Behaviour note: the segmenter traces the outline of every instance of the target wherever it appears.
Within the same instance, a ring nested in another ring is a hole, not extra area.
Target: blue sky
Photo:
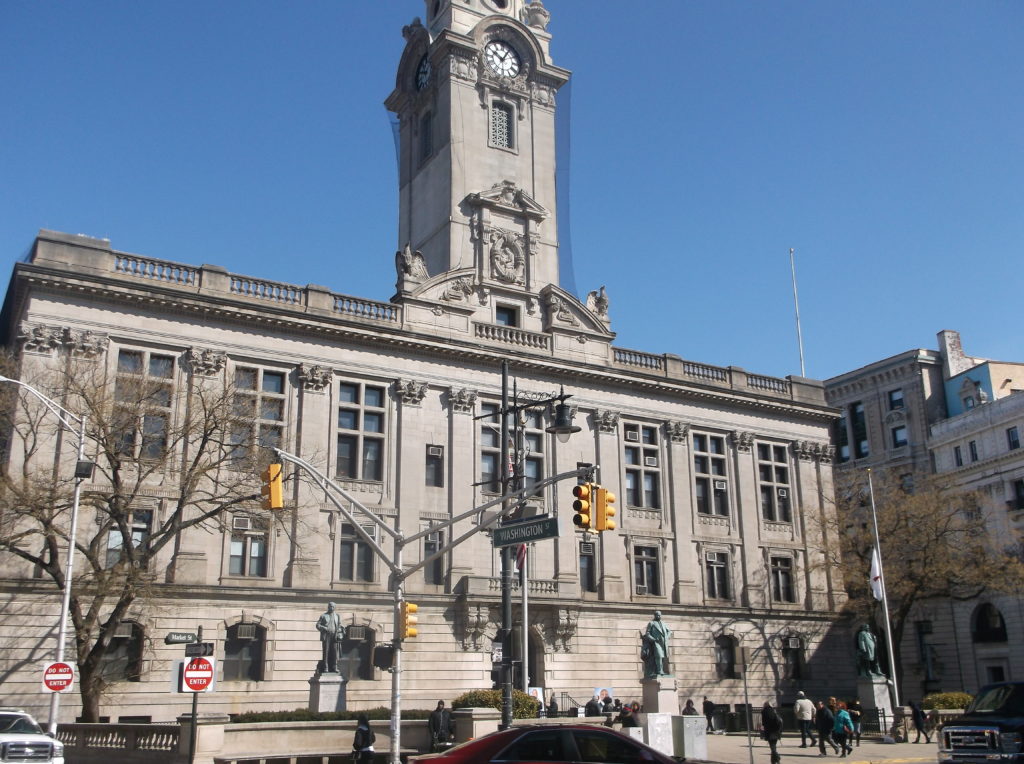
[[[548,0],[553,62],[573,71],[571,134],[571,230],[576,283],[583,292],[607,284],[617,345],[778,376],[799,373],[788,252],[795,248],[808,377],[826,378],[913,347],[934,347],[937,330],[959,329],[968,354],[1024,362],[1021,322],[1024,229],[1024,4],[1016,0],[636,0]],[[393,293],[398,211],[394,149],[384,102],[404,43],[400,28],[425,9],[419,0],[148,2],[3,0],[0,11],[0,264],[8,273],[42,227],[109,238],[116,249],[192,264],[213,263],[240,273],[385,301]]]

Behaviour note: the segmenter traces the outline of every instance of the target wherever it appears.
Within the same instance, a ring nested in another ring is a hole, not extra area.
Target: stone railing
[[[231,294],[290,305],[304,305],[304,291],[299,287],[286,284],[253,279],[231,275],[230,280],[230,290]]]
[[[805,399],[819,404],[823,402],[822,386],[818,383],[801,381],[795,384],[791,378],[779,378],[749,373],[737,366],[721,367],[686,360],[671,354],[657,355],[613,346],[613,364],[671,380],[691,381],[698,384],[738,391],[745,391],[764,396],[792,399]]]
[[[400,317],[400,310],[395,304],[377,302],[344,296],[335,296],[334,303],[334,311],[346,316],[382,321],[398,321]]]
[[[525,330],[520,328],[481,323],[474,323],[474,331],[477,338],[538,350],[548,350],[550,341],[549,335]]]
[[[193,267],[170,262],[117,254],[114,258],[114,272],[127,275],[166,283],[186,285],[196,285],[198,270]]]
[[[104,764],[115,761],[121,764],[178,764],[183,761],[180,751],[181,743],[181,727],[177,724],[92,724],[76,723],[58,725],[57,737],[65,746],[65,760],[82,764]]]
[[[456,587],[460,593],[473,594],[482,594],[499,595],[501,591],[501,577],[473,576],[464,576]],[[528,579],[528,592],[529,596],[555,597],[559,595],[559,586],[556,580],[548,579]],[[521,589],[518,578],[514,578],[512,585],[512,591],[517,592]]]

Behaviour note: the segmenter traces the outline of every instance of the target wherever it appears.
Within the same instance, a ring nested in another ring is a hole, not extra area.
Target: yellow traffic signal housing
[[[594,493],[594,485],[589,483],[584,483],[578,485],[573,488],[573,494],[576,500],[572,503],[575,514],[572,522],[581,530],[588,531],[592,529],[592,525]]]
[[[418,617],[414,614],[418,612],[418,605],[410,602],[403,601],[400,606],[400,626],[399,631],[401,639],[416,637],[418,633],[417,625],[418,621]]]
[[[261,492],[264,498],[262,504],[263,509],[283,509],[282,463],[274,463],[269,465],[261,474],[261,478],[263,482]]]
[[[615,494],[599,485],[596,489],[596,500],[595,529],[599,532],[616,529],[616,522],[610,518],[616,516],[616,508],[613,506],[616,500]]]

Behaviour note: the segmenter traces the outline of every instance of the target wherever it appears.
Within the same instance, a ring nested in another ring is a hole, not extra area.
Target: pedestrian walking
[[[428,728],[431,740],[431,752],[441,751],[448,747],[452,736],[452,727],[451,716],[443,700],[439,700],[435,709],[428,718]]]
[[[706,734],[712,734],[715,732],[713,718],[715,707],[714,702],[709,699],[707,695],[703,697],[702,711],[707,721]]]
[[[557,717],[558,713],[558,705],[556,701],[555,695],[556,694],[552,693],[548,702],[546,711],[548,718],[553,718]]]
[[[853,735],[858,748],[861,742],[862,722],[862,718],[863,710],[860,702],[858,698],[854,698],[848,705],[847,710],[852,721],[854,730]]]
[[[811,747],[815,746],[817,743],[814,732],[814,726],[815,710],[814,705],[805,695],[803,691],[797,692],[797,699],[794,705],[794,714],[800,730],[801,740],[801,748],[808,747],[807,741],[809,738]]]
[[[842,749],[841,756],[845,757],[852,752],[852,747],[849,743],[853,730],[853,726],[845,703],[839,702],[837,705],[837,709],[834,713],[833,739]]]
[[[357,726],[353,742],[353,762],[372,762],[374,757],[374,750],[375,734],[371,728],[366,714],[359,714],[357,718]]]
[[[914,701],[909,701],[909,705],[911,709],[911,714],[912,722],[916,732],[916,738],[913,742],[916,744],[920,742],[921,735],[925,735],[926,743],[931,743],[930,736],[930,731],[928,730],[925,715],[919,703]]]
[[[770,757],[771,764],[779,764],[781,758],[777,750],[778,743],[781,738],[783,725],[782,720],[776,710],[772,707],[770,702],[766,701],[762,709],[761,716],[761,728],[762,738],[768,742],[771,754]]]
[[[834,725],[834,714],[824,701],[819,701],[815,717],[815,723],[818,735],[819,756],[827,756],[825,748],[827,742],[837,755],[839,752],[839,748],[832,739],[832,732]]]

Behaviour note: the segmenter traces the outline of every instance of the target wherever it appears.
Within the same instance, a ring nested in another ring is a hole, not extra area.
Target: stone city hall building
[[[524,514],[556,516],[560,535],[529,546],[528,684],[584,702],[599,685],[626,699],[641,698],[640,633],[656,609],[671,629],[670,656],[681,699],[707,694],[720,703],[743,702],[738,648],[750,648],[750,702],[853,688],[850,633],[837,623],[844,588],[825,560],[834,553],[831,421],[820,381],[776,378],[615,346],[608,290],[595,290],[584,302],[560,287],[555,172],[555,116],[559,91],[571,74],[550,60],[547,10],[537,0],[429,0],[425,17],[402,30],[407,41],[387,105],[401,123],[397,294],[387,303],[200,266],[120,252],[109,241],[43,230],[10,279],[2,323],[22,380],[42,379],[71,361],[101,370],[110,383],[157,380],[168,395],[121,454],[142,462],[165,446],[159,434],[183,419],[197,386],[221,386],[250,401],[255,438],[307,459],[406,537],[438,525],[499,495],[501,361],[507,359],[521,397],[548,398],[564,386],[581,429],[564,443],[548,432],[553,412],[543,407],[525,415],[520,468],[530,482],[593,462],[618,500],[618,528],[586,540],[574,530],[570,479],[531,494]],[[171,719],[186,706],[167,690],[180,647],[164,646],[164,634],[202,627],[216,648],[218,685],[202,704],[210,712],[304,707],[320,650],[316,619],[333,600],[347,628],[341,661],[349,709],[389,704],[391,676],[371,664],[372,646],[394,636],[388,569],[342,515],[308,481],[290,480],[283,512],[273,517],[253,499],[179,535],[150,562],[151,583],[130,608],[110,645],[103,715]],[[492,650],[501,619],[498,552],[483,531],[407,580],[404,596],[419,605],[419,636],[404,643],[403,705],[418,708],[491,683]],[[14,554],[0,555],[0,665],[5,701],[41,710],[40,667],[52,658],[60,598],[52,582]],[[103,540],[110,562],[161,529],[182,487],[169,458]],[[411,566],[476,526],[477,515],[428,535],[403,561]],[[34,455],[39,474],[75,467],[67,437]],[[82,544],[97,534],[85,503],[78,533]],[[75,718],[78,698],[67,697],[61,717]],[[387,549],[391,543],[368,520],[365,527]],[[103,489],[100,469],[83,490]],[[17,443],[4,454],[15,469]],[[514,650],[523,651],[517,622]]]

